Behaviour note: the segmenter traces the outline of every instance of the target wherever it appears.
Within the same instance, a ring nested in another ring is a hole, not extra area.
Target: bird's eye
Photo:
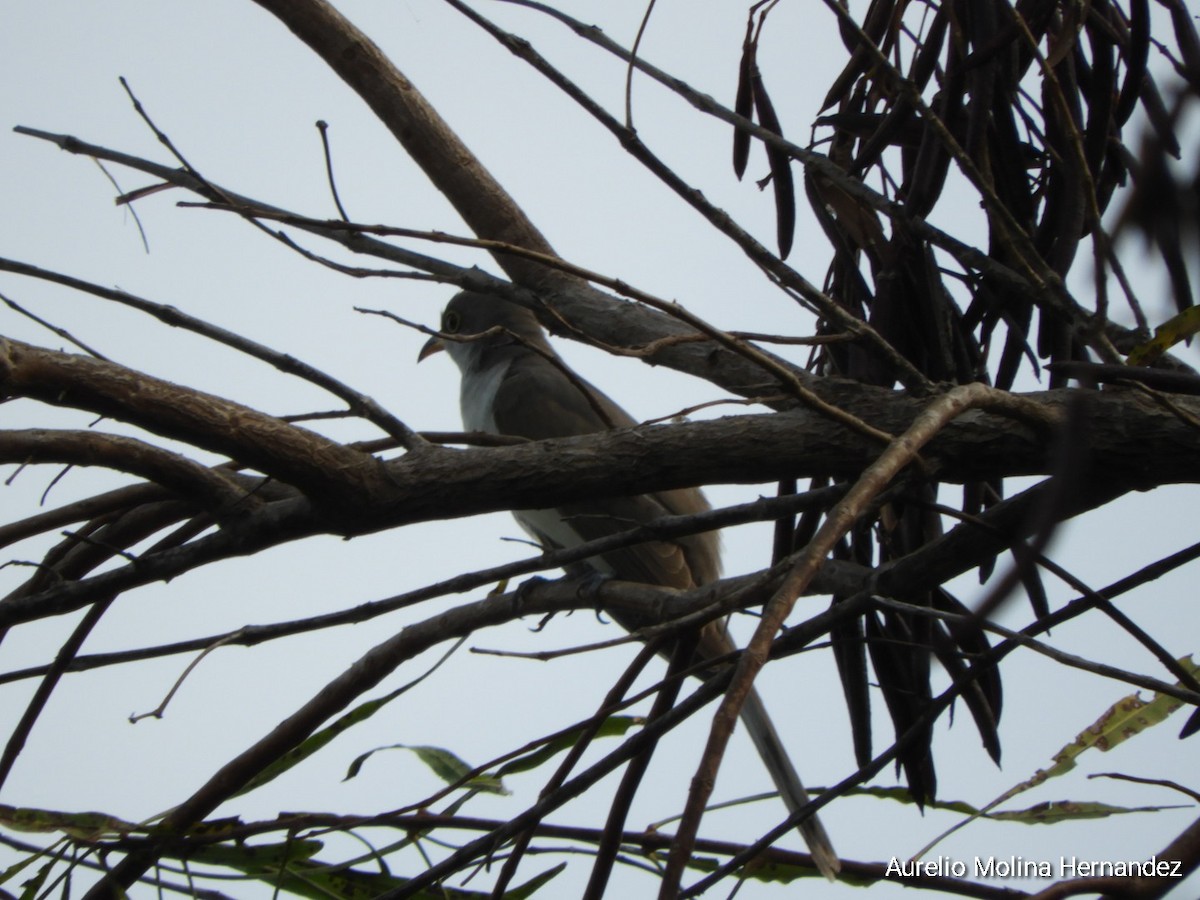
[[[461,317],[457,311],[447,311],[443,314],[442,325],[442,330],[444,333],[453,334],[458,332],[461,326]]]

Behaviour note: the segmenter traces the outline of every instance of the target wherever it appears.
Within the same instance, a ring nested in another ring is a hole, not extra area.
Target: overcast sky
[[[247,0],[213,0],[200,4],[9,1],[0,38],[0,254],[168,303],[311,363],[376,398],[416,429],[458,429],[457,374],[446,357],[415,365],[422,337],[353,307],[383,308],[432,325],[454,288],[429,283],[344,277],[305,260],[229,215],[175,206],[183,195],[164,191],[136,205],[150,251],[128,209],[112,203],[116,190],[95,163],[10,131],[18,124],[59,132],[173,165],[117,82],[121,75],[194,167],[219,185],[308,215],[333,216],[315,120],[328,121],[340,195],[352,220],[465,233],[463,224],[356,96],[272,17]],[[688,306],[722,328],[805,334],[813,329],[736,250],[627,156],[604,131],[518,60],[439,1],[336,3],[377,41],[514,196],[563,257]],[[175,657],[68,677],[59,688],[0,797],[1,804],[102,811],[137,821],[172,806],[370,647],[409,622],[482,595],[478,592],[352,628],[211,654],[187,680],[162,720],[129,725],[127,716],[154,708],[192,657]],[[351,759],[376,745],[442,745],[477,763],[570,722],[596,704],[633,649],[546,664],[460,653],[430,681],[271,786],[222,809],[252,819],[295,809],[367,812],[399,805],[438,787],[417,761],[399,752],[375,757],[357,780],[340,781]],[[90,653],[156,644],[358,605],[530,552],[507,514],[433,524],[346,542],[320,538],[206,569],[122,596],[84,649]],[[95,298],[0,274],[0,292],[120,363],[281,415],[331,408],[334,401],[258,363]],[[969,721],[939,725],[937,755],[942,797],[983,804],[1032,774],[1130,688],[1067,669],[1029,652],[1007,662],[1003,770],[990,764]],[[771,197],[753,187],[766,166],[756,150],[745,184],[730,173],[728,131],[642,79],[634,87],[634,119],[642,139],[769,245],[774,231]],[[1065,530],[1053,548],[1054,558],[1098,588],[1190,543],[1197,491],[1187,487],[1132,497]],[[1142,859],[1156,852],[1196,816],[1187,810],[1052,827],[976,822],[937,849],[947,855]],[[833,660],[823,651],[767,669],[764,690],[807,782],[837,782],[855,768]],[[763,42],[763,70],[789,135],[802,143],[842,55],[835,26],[816,3],[777,7]],[[659,3],[641,48],[645,57],[725,102],[731,101],[746,12],[744,3],[685,4]],[[1178,743],[1173,720],[1107,755],[1086,754],[1075,773],[1017,799],[1016,807],[1065,798],[1133,805],[1184,803],[1183,796],[1085,776],[1110,770],[1195,784],[1195,747]],[[908,856],[957,820],[953,816],[851,798],[823,814],[840,853],[856,860]],[[715,398],[714,388],[671,372],[569,346],[567,358],[642,420]],[[619,116],[625,69],[534,12],[483,2],[479,7],[530,39]],[[1194,579],[1184,570],[1125,597],[1120,604],[1178,657],[1195,650]],[[708,725],[702,718],[664,747],[629,825],[638,828],[679,811]],[[573,614],[534,634],[531,622],[476,635],[470,646],[511,649],[565,648],[615,635],[589,614]],[[1093,622],[1067,625],[1052,636],[1058,648],[1165,678],[1156,663],[1113,625]],[[48,661],[75,622],[66,618],[21,629],[0,645],[0,673]],[[705,817],[705,834],[750,841],[775,822],[783,808],[767,804]],[[571,2],[566,8],[630,43],[645,4]],[[767,779],[740,738],[713,799],[725,800],[767,789]],[[34,510],[57,470],[23,470],[0,494],[6,518]],[[727,573],[751,572],[769,561],[762,528],[744,528],[725,536]],[[3,427],[85,426],[91,418],[20,402],[0,407]],[[791,264],[816,283],[822,280],[829,248],[810,218],[803,217]],[[542,775],[513,778],[510,798],[480,798],[466,808],[473,815],[509,817],[534,801]],[[75,470],[54,487],[45,503],[56,506],[124,482],[103,472]],[[0,333],[57,349],[65,341],[1,306]],[[35,686],[28,681],[0,687],[0,723],[15,722]],[[588,860],[577,857],[546,895],[571,896],[587,876]],[[601,797],[564,808],[553,821],[596,825]],[[941,224],[972,229],[978,204],[966,193]],[[498,271],[482,254],[416,245],[415,249]],[[766,485],[709,490],[717,503],[773,491]],[[434,653],[396,674],[380,692],[405,683],[433,662]],[[144,176],[107,166],[123,192],[150,183]],[[377,436],[366,426],[329,425],[327,432],[345,439]],[[2,559],[38,559],[44,542],[7,550]],[[816,884],[806,897],[850,897],[851,889]],[[622,871],[636,897],[651,891],[652,879]],[[28,575],[12,565],[0,571],[0,593]],[[986,592],[966,579],[955,587],[968,604]],[[1014,601],[1005,621],[1026,624],[1028,607]],[[781,891],[753,883],[740,897],[778,896]],[[560,860],[528,860],[519,881]],[[405,873],[420,865],[410,856],[392,867]],[[1074,595],[1049,581],[1054,602]],[[1194,878],[1172,896],[1196,896]],[[310,240],[307,245],[342,260],[346,256]],[[880,719],[877,750],[890,732]],[[0,866],[18,858],[0,847]],[[1152,265],[1141,282],[1153,293]]]

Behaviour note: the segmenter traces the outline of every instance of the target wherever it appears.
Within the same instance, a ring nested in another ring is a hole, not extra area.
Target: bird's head
[[[444,350],[464,372],[486,354],[501,348],[533,343],[546,347],[545,336],[532,311],[491,295],[465,291],[454,297],[442,313],[439,335],[433,336],[422,348],[418,356],[418,362]]]

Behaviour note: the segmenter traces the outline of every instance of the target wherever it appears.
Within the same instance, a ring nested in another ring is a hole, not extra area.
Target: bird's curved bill
[[[419,352],[417,361],[420,362],[432,355],[445,350],[445,343],[440,337],[434,336],[428,340]]]

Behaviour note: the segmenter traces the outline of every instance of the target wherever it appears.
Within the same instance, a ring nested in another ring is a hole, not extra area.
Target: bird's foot
[[[595,608],[595,616],[602,622],[606,621],[602,614],[600,592],[602,586],[614,577],[610,574],[592,571],[582,574],[577,574],[568,576],[574,584],[576,591],[576,596],[591,603]]]
[[[514,598],[519,605],[529,598],[529,592],[551,582],[551,578],[545,578],[540,575],[532,575],[518,585],[514,593]],[[537,634],[549,624],[551,619],[557,616],[558,612],[548,612],[529,630]]]
[[[591,603],[594,607],[597,618],[604,621],[600,604],[600,589],[604,583],[612,579],[611,575],[590,571],[582,574],[572,572],[562,579],[564,584],[574,587],[576,596]],[[529,578],[517,587],[514,593],[517,604],[527,599],[529,592],[542,585],[549,583],[552,580],[536,575]],[[545,615],[532,630],[539,633],[557,613],[552,612]]]

